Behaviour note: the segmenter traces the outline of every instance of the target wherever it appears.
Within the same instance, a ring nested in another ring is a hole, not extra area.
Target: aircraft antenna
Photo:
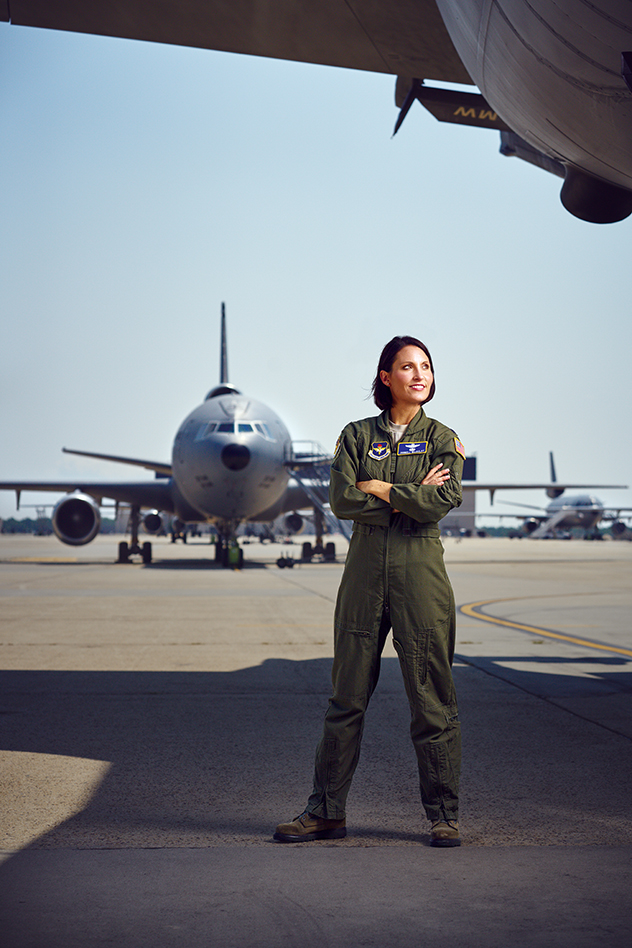
[[[550,451],[550,464],[551,482],[554,483],[557,481],[555,468],[554,461],[553,453],[554,452]]]
[[[222,302],[221,307],[221,346],[220,369],[220,384],[224,384],[228,383],[227,343],[226,338],[225,304]]]

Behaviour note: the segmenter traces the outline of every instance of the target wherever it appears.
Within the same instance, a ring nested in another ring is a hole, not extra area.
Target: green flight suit
[[[451,429],[429,418],[421,408],[395,447],[388,428],[388,413],[348,424],[341,434],[331,467],[330,504],[337,517],[355,521],[337,601],[334,622],[335,651],[332,671],[333,693],[326,713],[323,736],[317,748],[313,791],[308,801],[308,812],[326,819],[344,818],[346,799],[359,756],[365,711],[378,680],[381,654],[390,627],[398,655],[411,711],[411,735],[418,762],[422,803],[429,819],[457,819],[460,764],[460,726],[451,668],[455,643],[455,606],[452,588],[445,570],[438,521],[461,502],[462,446]],[[394,483],[388,503],[355,487],[356,481],[373,479]],[[420,484],[423,478],[438,461],[450,470],[450,479],[441,487]]]

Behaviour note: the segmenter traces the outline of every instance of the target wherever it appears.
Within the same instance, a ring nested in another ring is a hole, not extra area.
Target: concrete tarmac
[[[300,556],[300,546],[248,545],[243,571],[216,569],[207,542],[154,542],[154,564],[114,565],[116,540],[102,536],[85,548],[62,547],[54,538],[0,537],[0,850],[0,945],[4,948],[81,948],[89,946],[264,946],[442,946],[593,948],[630,944],[632,821],[627,809],[632,783],[632,634],[632,543],[446,539],[447,566],[461,607],[455,674],[463,728],[462,847],[432,850],[420,805],[405,695],[394,650],[387,642],[380,681],[368,712],[362,755],[351,792],[345,840],[282,846],[271,841],[275,824],[302,811],[310,788],[313,757],[329,692],[333,609],[342,563],[276,568],[279,553]]]

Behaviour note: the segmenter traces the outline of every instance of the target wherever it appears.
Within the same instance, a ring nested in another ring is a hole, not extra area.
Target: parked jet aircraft
[[[321,451],[298,450],[281,418],[264,404],[244,395],[228,382],[225,311],[222,303],[220,384],[209,392],[204,401],[185,418],[175,436],[171,463],[64,449],[69,453],[136,466],[153,471],[157,479],[147,482],[94,483],[85,481],[0,483],[0,489],[15,490],[19,501],[22,490],[68,492],[55,506],[52,517],[53,531],[64,544],[82,545],[92,541],[100,529],[100,506],[104,498],[131,505],[131,543],[119,544],[119,562],[127,562],[131,554],[141,555],[144,562],[151,562],[151,543],[139,544],[140,510],[147,509],[143,522],[148,533],[158,533],[162,527],[161,512],[167,512],[185,523],[214,523],[218,534],[215,556],[227,565],[232,552],[244,556],[234,542],[236,527],[245,520],[268,522],[289,510],[288,527],[296,532],[302,524],[297,509],[316,504],[318,533],[322,533],[322,517],[347,535],[349,529],[337,521],[325,505],[326,491],[320,484],[323,460],[328,476],[328,460]],[[331,558],[336,555],[330,544],[323,551]]]
[[[613,535],[620,536],[628,529],[621,518],[622,514],[629,514],[632,508],[626,507],[607,507],[595,496],[583,494],[564,497],[561,485],[550,489],[546,492],[554,499],[545,508],[533,505],[515,504],[511,505],[539,512],[524,516],[523,532],[532,538],[539,539],[558,536],[563,533],[574,528],[583,528],[585,538],[594,538],[597,534],[596,528],[601,521],[610,521]],[[550,453],[551,484],[557,484],[553,452]],[[485,514],[485,516],[495,516],[501,518],[521,516],[517,514]]]
[[[440,120],[501,129],[501,153],[523,158],[565,178],[561,194],[563,204],[573,215],[599,224],[621,220],[632,212],[632,4],[627,0],[555,0],[389,0],[330,0],[318,3],[308,0],[182,0],[177,4],[129,0],[123,3],[100,0],[83,3],[67,0],[0,0],[0,17],[15,24],[138,39],[389,73],[397,76],[396,103],[403,108],[399,122],[417,98]],[[478,85],[482,95],[425,87],[424,80]]]

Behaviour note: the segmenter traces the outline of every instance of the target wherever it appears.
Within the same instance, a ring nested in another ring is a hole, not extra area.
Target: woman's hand
[[[450,477],[450,471],[446,468],[442,470],[443,466],[443,462],[440,462],[431,469],[421,482],[423,485],[442,486]]]
[[[374,479],[356,482],[356,488],[367,494],[371,494],[389,503],[389,496],[392,485],[393,484]]]

